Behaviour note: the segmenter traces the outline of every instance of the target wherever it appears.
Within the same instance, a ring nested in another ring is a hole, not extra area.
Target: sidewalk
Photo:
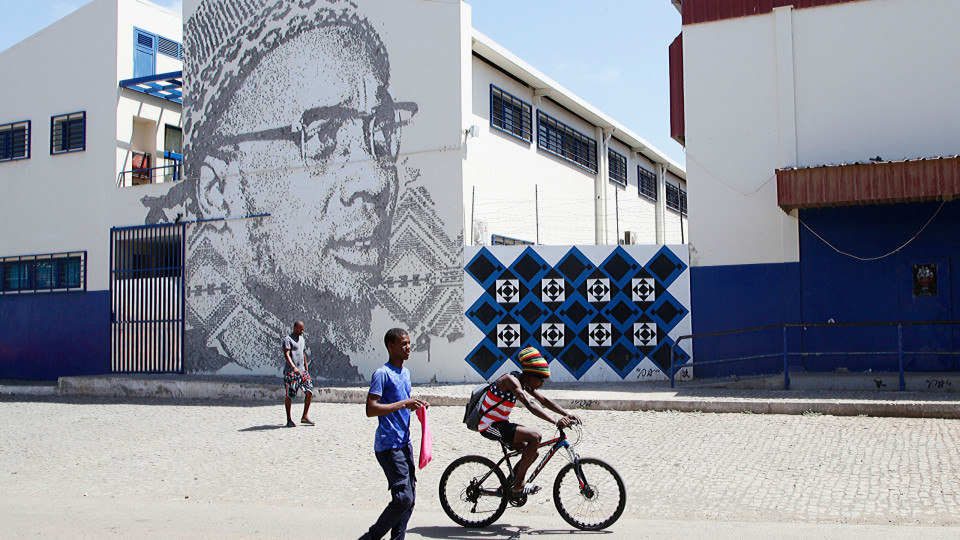
[[[599,410],[777,414],[823,414],[839,416],[863,415],[881,417],[960,418],[960,391],[960,377],[956,374],[911,374],[907,380],[907,392],[895,391],[897,374],[832,374],[797,374],[791,376],[792,390],[782,391],[783,376],[740,380],[719,380],[704,382],[680,383],[672,390],[667,382],[579,383],[548,383],[546,389],[550,397],[566,408]],[[283,401],[282,380],[272,377],[212,376],[202,375],[114,375],[85,377],[63,377],[55,384],[21,383],[0,380],[0,395],[41,396],[78,396],[128,398],[205,399],[239,401]],[[464,405],[475,383],[457,384],[414,384],[414,395],[438,406]],[[317,389],[321,402],[364,404],[368,383],[325,383],[320,381]],[[884,389],[865,389],[883,384]]]

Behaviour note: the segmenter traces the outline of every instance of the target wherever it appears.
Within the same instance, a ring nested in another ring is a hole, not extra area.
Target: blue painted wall
[[[837,322],[955,320],[954,306],[958,305],[960,286],[956,264],[960,264],[960,202],[920,203],[814,209],[801,211],[799,218],[823,240],[801,225],[800,240],[802,288],[802,317],[804,322]],[[874,352],[897,351],[897,327],[809,329],[804,332],[804,346],[811,351],[847,351]],[[918,352],[952,351],[955,343],[952,326],[904,326],[904,350]],[[841,366],[853,371],[898,369],[896,354],[826,357],[804,359],[806,368],[811,371],[831,370]],[[912,371],[951,370],[957,368],[953,355],[905,354],[905,368]],[[919,264],[937,266],[937,296],[913,296],[913,267]],[[896,252],[878,260],[864,261],[840,254],[837,250],[864,258],[872,258]]]
[[[693,334],[733,330],[799,321],[799,264],[764,264],[691,267],[691,307]],[[697,363],[695,373],[697,377],[713,377],[778,372],[782,370],[783,331],[778,329],[695,339],[693,353]],[[768,358],[712,365],[701,363],[727,359],[761,355],[772,355]],[[797,339],[794,335],[787,338]]]
[[[934,202],[813,209],[801,211],[800,218],[809,228],[800,226],[800,263],[691,267],[691,304],[692,326],[695,334],[786,323],[836,323],[947,320],[957,319],[960,302],[960,202]],[[792,329],[787,334],[789,352],[817,353],[790,357],[790,370],[831,371],[843,366],[851,371],[897,371],[897,326],[837,327]],[[694,343],[697,377],[778,373],[784,368],[782,355],[714,366],[700,363],[731,358],[781,354],[784,346],[782,329],[697,339]],[[905,370],[912,371],[956,370],[960,366],[953,355],[935,353],[954,350],[960,339],[952,326],[903,326]],[[914,296],[913,287],[914,265],[937,265],[937,296]],[[837,250],[868,259],[895,252],[878,260],[860,260],[841,254]],[[868,353],[855,355],[831,353]]]
[[[90,292],[10,295],[0,296],[0,379],[52,380],[61,376],[94,375],[110,373],[110,319],[108,291]]]

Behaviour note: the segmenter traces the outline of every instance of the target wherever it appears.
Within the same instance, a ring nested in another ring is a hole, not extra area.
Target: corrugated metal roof
[[[888,161],[879,160],[863,163],[780,169],[776,171],[778,190],[778,205],[786,211],[802,208],[910,202],[930,200],[951,199],[960,195],[960,156],[941,157]]]
[[[792,5],[796,9],[801,9],[866,0],[682,0],[681,4],[682,16],[682,24],[687,25],[770,13],[774,8]]]

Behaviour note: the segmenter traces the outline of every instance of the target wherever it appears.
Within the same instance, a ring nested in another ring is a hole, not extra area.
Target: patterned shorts
[[[304,393],[311,392],[313,389],[312,381],[310,377],[307,373],[301,372],[299,374],[291,373],[284,374],[284,384],[287,397],[292,399],[297,396],[298,391],[302,389]]]

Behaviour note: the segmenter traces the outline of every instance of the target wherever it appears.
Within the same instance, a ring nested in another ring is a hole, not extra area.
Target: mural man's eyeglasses
[[[417,104],[412,102],[395,102],[390,100],[376,107],[371,113],[362,113],[354,109],[340,106],[317,107],[304,112],[299,122],[293,125],[242,134],[230,135],[218,138],[216,147],[222,149],[245,142],[268,141],[272,140],[289,141],[297,145],[304,164],[307,168],[328,164],[341,156],[349,156],[351,149],[345,145],[362,135],[363,149],[370,157],[378,159],[395,158],[399,153],[400,129],[409,123],[418,110]]]

